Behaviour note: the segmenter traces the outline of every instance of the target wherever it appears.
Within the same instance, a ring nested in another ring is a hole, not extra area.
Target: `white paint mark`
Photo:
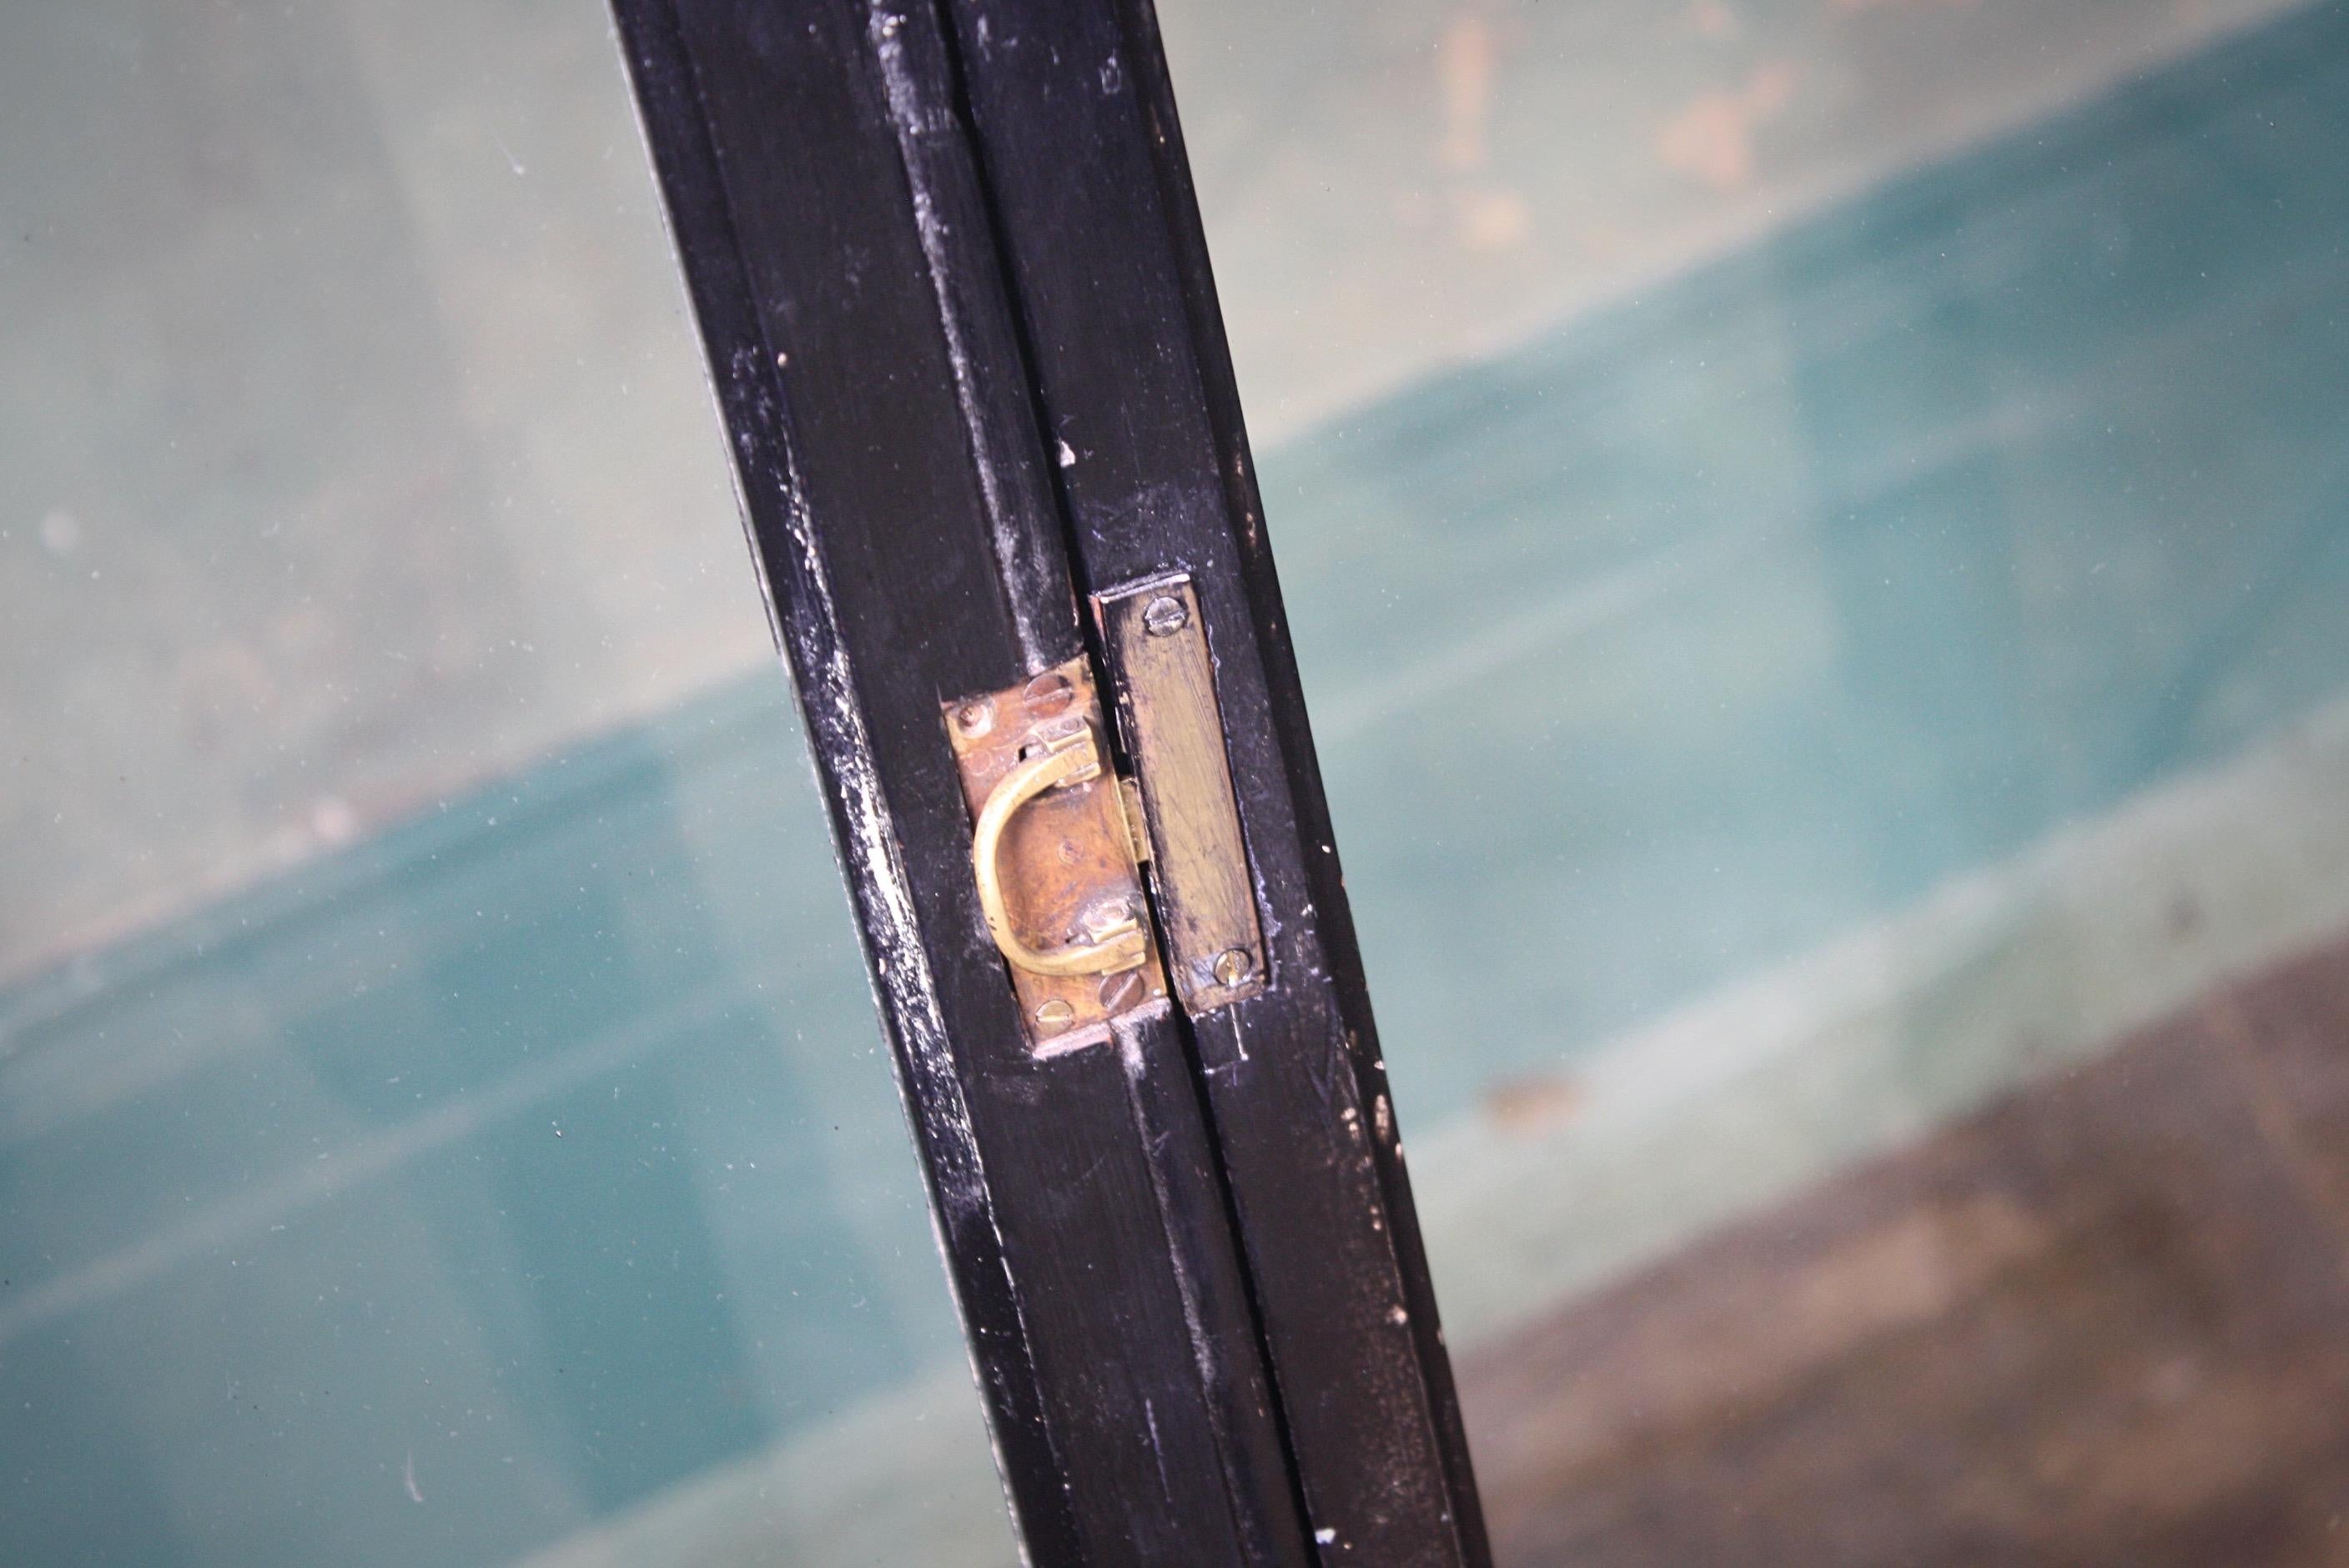
[[[982,1224],[994,1239],[999,1260],[1005,1253],[975,1134],[935,994],[893,817],[872,759],[873,748],[857,700],[837,607],[806,509],[804,481],[787,446],[779,448],[771,469],[747,429],[740,435],[742,461],[733,465],[739,508],[755,554],[760,547],[746,491],[753,471],[782,495],[792,561],[772,562],[758,577],[771,630],[797,674],[801,707],[821,778],[828,758],[845,830],[834,841],[866,932],[876,1002],[897,1047],[889,1053],[892,1073],[910,1118],[917,1118],[931,1161],[930,1225],[959,1317],[969,1322],[948,1229]],[[774,588],[794,564],[806,593],[794,624],[787,627]],[[1007,1508],[1014,1508],[1003,1441],[989,1402],[988,1433]],[[1023,1304],[1005,1264],[1000,1276],[1022,1346],[1029,1340]],[[973,1385],[986,1390],[991,1380],[975,1339],[965,1337]],[[738,357],[729,369],[757,398],[768,396],[766,377],[750,381],[750,366]],[[894,41],[883,53],[903,65]]]
[[[1074,467],[1077,461],[1077,456],[1065,439],[1059,439],[1057,443],[1057,459],[1059,466],[1064,469]]]
[[[930,112],[897,32],[904,18],[885,15],[873,31],[890,116],[913,199],[914,215],[965,428],[984,446],[989,439],[963,317],[947,283],[954,261],[948,253],[949,226],[936,211],[932,193],[935,177],[922,146],[944,111]],[[1006,578],[1008,609],[1027,665],[1039,671],[1052,663],[1053,627],[1036,624],[1038,607],[1054,603],[1051,593],[1035,591],[1050,573],[1036,558],[1035,545],[1025,526],[1031,521],[1013,497],[1004,495],[998,463],[983,451],[973,467],[980,489],[999,567]]]
[[[1078,1052],[1107,1044],[1112,1037],[1104,1026],[1096,1024],[1051,1038],[1034,1047],[1030,1055],[1038,1061],[1054,1060]]]
[[[1166,1469],[1160,1435],[1155,1421],[1153,1402],[1146,1398],[1144,1401],[1145,1418],[1149,1436],[1162,1486],[1162,1492],[1169,1502],[1173,1502],[1171,1480]]]
[[[1333,1527],[1324,1527],[1316,1531],[1314,1536],[1315,1542],[1319,1545],[1327,1545],[1334,1543],[1337,1532]]]
[[[418,1482],[412,1449],[407,1453],[403,1468],[403,1480],[406,1491],[411,1501],[418,1504],[423,1503],[425,1500]]]
[[[1213,1387],[1220,1380],[1212,1340],[1204,1326],[1198,1287],[1180,1250],[1171,1255],[1179,1297],[1195,1362],[1204,1384]],[[1173,1005],[1162,998],[1109,1022],[1138,1112],[1140,1088],[1147,1070],[1141,1046],[1140,1028],[1145,1021],[1165,1017]],[[1165,1189],[1163,1171],[1155,1161],[1149,1164],[1150,1178],[1162,1209],[1172,1212],[1173,1197]]]

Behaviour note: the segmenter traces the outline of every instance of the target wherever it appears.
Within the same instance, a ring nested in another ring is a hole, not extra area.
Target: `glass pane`
[[[614,44],[599,7],[533,4],[220,5],[97,0],[0,13],[0,692],[7,719],[0,841],[0,1555],[12,1564],[1009,1563],[1009,1533],[823,820],[749,572],[715,423]]]
[[[1165,0],[1164,17],[1298,645],[1487,1503],[1508,1564],[2329,1562],[2349,1486],[2349,11],[2337,4],[1716,0],[1275,8]]]

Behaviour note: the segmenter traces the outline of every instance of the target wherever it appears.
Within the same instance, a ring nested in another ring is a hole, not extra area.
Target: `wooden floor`
[[[2349,943],[2213,995],[2096,1060],[1696,1245],[1641,1275],[1464,1357],[1461,1367],[1480,1479],[1505,1565],[2118,1564],[2207,1568],[2349,1563]]]

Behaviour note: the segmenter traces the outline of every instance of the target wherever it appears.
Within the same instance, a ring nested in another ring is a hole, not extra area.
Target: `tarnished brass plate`
[[[974,871],[992,934],[1007,960],[1030,1042],[1040,1049],[1071,1047],[1101,1037],[1106,1019],[1166,994],[1123,791],[1111,765],[1099,701],[1086,658],[1081,656],[1018,686],[947,703],[943,715],[974,822]]]
[[[1199,1013],[1259,992],[1266,983],[1268,963],[1225,744],[1213,667],[1195,588],[1187,576],[1177,574],[1093,598],[1111,668],[1120,729],[1138,777],[1143,814],[1153,850],[1151,872],[1177,995],[1188,1012]]]

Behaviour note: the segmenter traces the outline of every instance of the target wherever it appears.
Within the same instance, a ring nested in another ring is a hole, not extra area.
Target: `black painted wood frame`
[[[623,44],[707,351],[777,638],[794,675],[1018,1531],[1033,1563],[1483,1564],[1489,1558],[1163,59],[1148,0],[616,0]],[[970,825],[939,705],[1013,684],[1092,648],[1081,598],[1177,569],[1195,579],[1270,965],[1263,993],[1194,1020],[1164,1002],[1124,1016],[1102,1047],[1037,1057],[973,886]]]

